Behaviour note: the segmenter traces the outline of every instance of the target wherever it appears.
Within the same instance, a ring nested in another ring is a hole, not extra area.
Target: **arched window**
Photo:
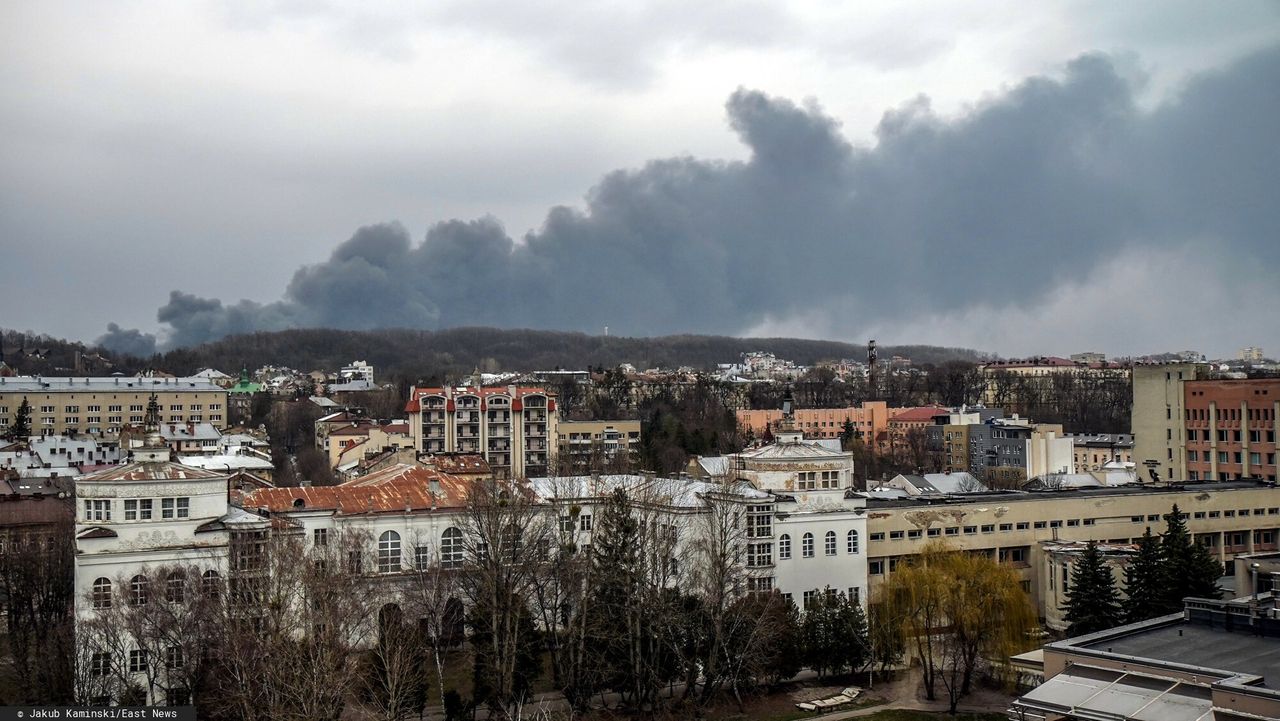
[[[812,558],[814,555],[814,537],[812,533],[806,533],[802,536],[802,557],[807,558]]]
[[[859,533],[855,530],[850,530],[847,534],[847,552],[850,554],[857,554],[859,551]]]
[[[779,539],[779,556],[780,560],[789,560],[791,557],[791,539],[789,534],[782,534]]]
[[[378,572],[383,573],[397,572],[401,570],[401,548],[400,535],[393,531],[386,531],[379,537],[378,546]]]
[[[221,578],[217,571],[213,570],[206,570],[202,576],[202,590],[205,596],[210,599],[217,599],[221,592]]]
[[[91,599],[93,609],[110,609],[112,606],[112,584],[109,578],[99,577],[93,582]]]
[[[825,555],[832,556],[837,555],[837,537],[835,531],[827,531],[824,537],[824,549]]]
[[[144,575],[136,575],[130,580],[129,597],[129,604],[135,606],[142,606],[147,604],[149,599],[149,581]]]
[[[463,541],[462,532],[454,526],[444,531],[441,543],[441,566],[445,568],[455,568],[461,566],[463,559]]]
[[[166,602],[173,604],[181,604],[185,602],[185,579],[184,574],[178,571],[174,571],[166,578],[165,592]]]

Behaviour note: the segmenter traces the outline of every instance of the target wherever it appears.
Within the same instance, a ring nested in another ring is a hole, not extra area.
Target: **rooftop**
[[[1104,638],[1079,646],[1111,653],[1241,674],[1263,676],[1263,685],[1269,688],[1280,688],[1280,638],[1253,635],[1248,632],[1231,631],[1221,627],[1183,621],[1178,623],[1141,630],[1116,638]]]
[[[1077,498],[1180,492],[1207,492],[1272,487],[1265,483],[1247,480],[1233,481],[1180,482],[1175,484],[1114,486],[1038,491],[991,491],[953,495],[947,494],[915,497],[910,499],[890,500],[869,498],[868,508],[916,507],[925,504],[952,504],[957,503],[1037,501],[1068,497]]]
[[[460,508],[465,507],[469,489],[468,483],[456,477],[414,465],[400,464],[370,474],[339,486],[271,488],[253,490],[245,495],[241,505],[246,509],[276,513],[307,510],[324,510],[350,514],[424,511],[439,508]],[[432,481],[439,481],[438,489],[432,489]]]
[[[201,378],[144,378],[120,376],[100,377],[61,377],[15,376],[11,377],[0,377],[0,392],[19,392],[42,393],[65,392],[104,392],[123,391],[131,389],[144,392],[194,392],[201,391],[224,392],[222,388]]]

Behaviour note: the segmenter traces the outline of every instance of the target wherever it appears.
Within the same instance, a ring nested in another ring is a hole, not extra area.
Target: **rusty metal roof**
[[[245,494],[242,504],[244,509],[277,512],[297,510],[333,510],[343,514],[418,511],[436,508],[461,508],[465,506],[470,485],[459,477],[414,465],[398,464],[337,486],[258,489]],[[432,481],[439,481],[438,493],[432,494]]]
[[[491,468],[488,462],[481,455],[473,454],[449,453],[451,454],[433,454],[427,461],[433,464],[436,469],[444,473],[471,474],[491,474]]]
[[[131,481],[164,480],[201,480],[225,478],[227,474],[219,473],[189,466],[170,461],[139,461],[102,470],[79,477],[76,482]]]

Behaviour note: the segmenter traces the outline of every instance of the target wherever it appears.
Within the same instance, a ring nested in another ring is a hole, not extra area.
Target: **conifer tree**
[[[1123,603],[1124,619],[1127,624],[1149,619],[1161,615],[1163,611],[1164,590],[1166,586],[1160,540],[1152,535],[1148,526],[1138,544],[1138,553],[1130,562],[1125,571],[1126,598]]]
[[[1208,550],[1193,540],[1186,526],[1185,516],[1175,504],[1166,518],[1166,531],[1161,536],[1161,553],[1163,560],[1165,582],[1162,603],[1163,613],[1177,613],[1183,609],[1183,597],[1219,598],[1221,593],[1217,586],[1217,580],[1222,574],[1222,567],[1208,555]]]
[[[24,397],[18,408],[14,421],[8,433],[9,438],[15,440],[22,440],[27,438],[31,433],[31,427],[30,423],[31,409],[28,400]]]
[[[1123,616],[1112,572],[1095,543],[1091,541],[1082,555],[1076,560],[1071,576],[1069,595],[1064,609],[1069,627],[1067,631],[1069,636],[1078,636],[1108,629],[1121,624]]]

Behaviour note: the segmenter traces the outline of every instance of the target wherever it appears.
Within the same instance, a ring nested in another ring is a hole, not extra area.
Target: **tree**
[[[1090,541],[1085,550],[1076,560],[1071,576],[1069,595],[1064,609],[1069,626],[1067,632],[1069,636],[1085,635],[1120,625],[1123,615],[1111,568],[1106,563],[1095,542]]]
[[[1122,604],[1123,615],[1126,623],[1134,623],[1162,615],[1163,611],[1165,580],[1164,567],[1160,540],[1152,534],[1148,526],[1138,543],[1138,552],[1130,561],[1125,570],[1126,596]]]
[[[1164,614],[1180,612],[1183,607],[1182,599],[1186,597],[1209,598],[1216,599],[1221,597],[1221,591],[1217,586],[1218,579],[1222,574],[1222,566],[1210,557],[1206,548],[1192,539],[1185,523],[1186,514],[1181,513],[1176,503],[1166,517],[1166,530],[1161,536],[1161,554],[1164,566],[1164,593],[1162,605]]]
[[[854,440],[861,438],[861,433],[855,427],[851,419],[846,418],[842,426],[840,437],[842,448],[845,450],[850,450]]]
[[[1037,627],[1037,614],[1014,569],[983,554],[957,552],[946,545],[931,543],[917,556],[903,562],[881,589],[879,602],[887,605],[886,621],[894,623],[899,636],[913,643],[924,670],[925,691],[928,698],[935,699],[934,683],[940,681],[946,689],[953,714],[961,696],[969,694],[975,676],[987,658],[1005,658],[1029,645],[1029,633]]]
[[[53,500],[45,500],[46,504],[56,504],[61,517],[43,531],[9,531],[3,539],[4,547],[0,557],[0,597],[4,598],[6,646],[11,663],[4,665],[14,672],[10,687],[15,689],[15,695],[5,699],[9,702],[71,704],[74,694],[74,633],[72,615],[74,592],[74,516],[72,507]]]
[[[31,408],[28,400],[24,397],[16,412],[13,424],[10,427],[6,437],[11,440],[18,440],[25,439],[31,435]]]
[[[830,673],[858,670],[871,660],[870,641],[866,617],[859,602],[828,587],[824,591],[812,594],[808,602],[801,621],[802,657],[805,663],[822,677]]]

